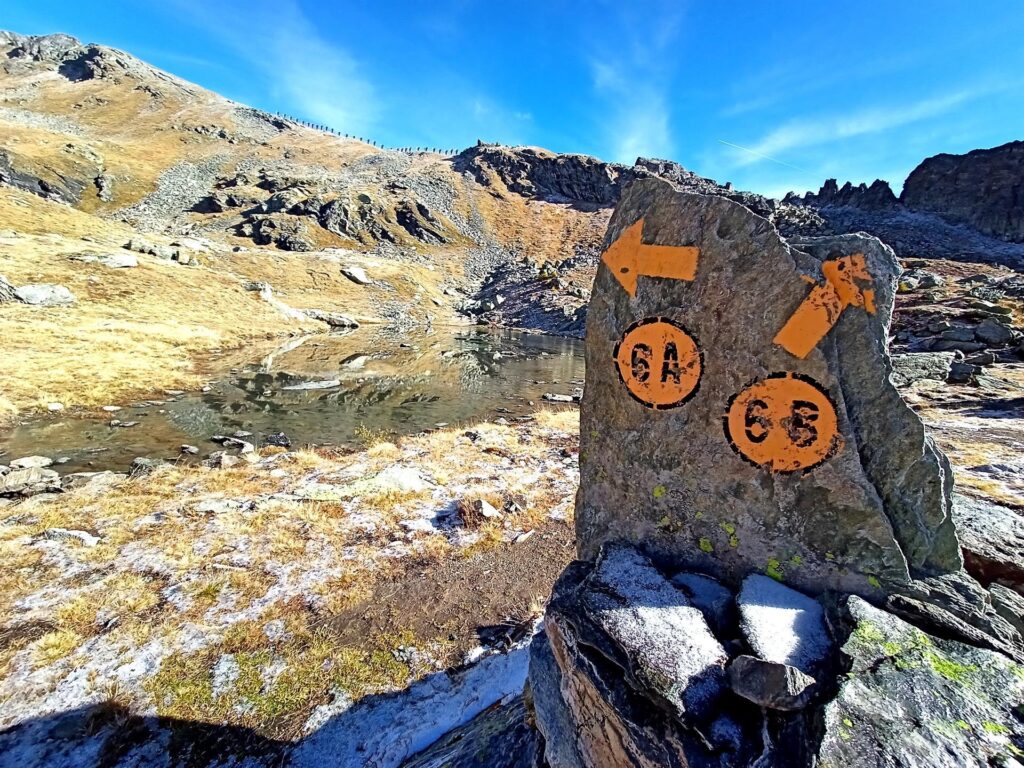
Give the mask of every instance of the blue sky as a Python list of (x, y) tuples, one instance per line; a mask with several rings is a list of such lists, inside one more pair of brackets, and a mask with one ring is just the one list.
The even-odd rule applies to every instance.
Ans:
[(116, 2), (69, 0), (2, 0), (0, 27), (31, 34), (59, 31), (126, 50), (166, 70), (244, 103), (321, 123), (394, 146), (464, 147), (478, 140), (535, 145), (630, 163), (639, 155), (674, 159), (693, 171), (769, 195), (816, 188), (827, 176), (857, 182), (885, 178), (898, 190), (907, 173), (924, 157), (1024, 139), (1024, 3), (1019, 0), (938, 0), (739, 2), (476, 2), (472, 0), (321, 2), (309, 0), (165, 0), (161, 2)]

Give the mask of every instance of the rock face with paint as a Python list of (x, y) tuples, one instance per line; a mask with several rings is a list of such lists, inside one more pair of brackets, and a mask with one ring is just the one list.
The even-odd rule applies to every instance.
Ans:
[(875, 239), (862, 235), (785, 243), (768, 222), (729, 200), (683, 194), (661, 181), (643, 181), (628, 189), (610, 222), (606, 255), (598, 274), (588, 316), (586, 393), (581, 416), (581, 481), (576, 516), (580, 555), (592, 559), (605, 541), (626, 541), (638, 545), (657, 562), (697, 569), (734, 583), (757, 570), (816, 593), (831, 588), (869, 594), (918, 577), (957, 571), (962, 564), (950, 512), (951, 479), (948, 464), (926, 436), (921, 423), (890, 384), (886, 338), (899, 268), (891, 251)]
[(1005, 594), (989, 590), (964, 573), (951, 511), (951, 468), (890, 382), (887, 334), (899, 267), (889, 249), (873, 237), (855, 235), (784, 242), (769, 222), (730, 200), (686, 194), (661, 181), (638, 181), (627, 189), (611, 220), (588, 316), (586, 387), (581, 407), (581, 478), (576, 509), (579, 556), (555, 584), (542, 633), (532, 645), (528, 695), (549, 768), (654, 768), (658, 766), (990, 766), (1024, 753), (1024, 624), (1003, 609)]

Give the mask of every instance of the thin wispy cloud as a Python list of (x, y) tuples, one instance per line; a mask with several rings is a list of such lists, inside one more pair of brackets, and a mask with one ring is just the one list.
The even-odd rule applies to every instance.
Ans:
[(914, 103), (864, 109), (859, 112), (792, 120), (770, 131), (759, 139), (744, 146), (742, 153), (735, 153), (733, 159), (734, 165), (740, 167), (768, 160), (780, 162), (777, 156), (795, 150), (803, 150), (845, 139), (884, 132), (905, 125), (941, 115), (968, 101), (992, 92), (992, 87), (977, 87), (923, 100)]
[[(342, 131), (366, 135), (382, 113), (374, 88), (359, 64), (346, 50), (326, 40), (294, 0), (275, 2), (249, 2), (244, 5), (211, 7), (191, 0), (180, 0), (176, 4), (195, 23), (226, 44), (262, 76), (262, 84), (275, 102), (283, 104), (299, 118), (325, 124)], [(224, 23), (225, 17), (246, 18), (245, 29), (238, 25)], [(249, 34), (251, 29), (259, 29), (258, 39)]]
[(606, 58), (590, 57), (588, 62), (593, 90), (607, 108), (600, 113), (601, 129), (605, 135), (606, 157), (615, 161), (631, 163), (639, 156), (671, 157), (674, 153), (674, 146), (669, 95), (671, 91), (670, 74), (664, 63), (674, 59), (668, 54), (678, 36), (683, 17), (678, 4), (668, 3), (652, 11), (634, 12), (627, 8), (619, 9), (614, 45), (594, 46), (613, 52)]

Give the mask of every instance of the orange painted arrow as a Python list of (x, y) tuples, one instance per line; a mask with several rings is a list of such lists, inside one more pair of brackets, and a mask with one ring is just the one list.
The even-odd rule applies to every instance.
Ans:
[(775, 337), (774, 342), (799, 358), (806, 358), (837, 322), (843, 311), (849, 307), (860, 307), (870, 314), (875, 314), (874, 291), (870, 286), (874, 280), (867, 269), (865, 258), (861, 252), (823, 262), (822, 269), (825, 280), (824, 284), (815, 284), (810, 293), (795, 311)]
[(641, 219), (624, 231), (616, 241), (612, 243), (602, 256), (602, 260), (629, 295), (635, 297), (638, 277), (642, 276), (691, 281), (695, 278), (699, 253), (699, 248), (692, 246), (677, 246), (646, 244), (642, 242), (643, 219)]

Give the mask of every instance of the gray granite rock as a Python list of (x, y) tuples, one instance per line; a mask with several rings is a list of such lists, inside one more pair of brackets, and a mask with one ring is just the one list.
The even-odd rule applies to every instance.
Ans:
[(488, 709), (469, 722), (450, 732), (427, 749), (404, 762), (401, 768), (541, 768), (542, 745), (537, 731), (527, 721), (528, 714), (522, 697), (517, 697), (509, 703)]
[(1024, 588), (1024, 515), (1000, 504), (956, 493), (953, 509), (964, 554), (965, 566), (969, 573), (984, 584), (995, 582), (1020, 590)]
[(29, 284), (17, 288), (15, 292), (17, 299), (24, 303), (35, 306), (51, 307), (72, 305), (76, 302), (76, 298), (65, 286), (49, 284)]
[(1019, 714), (1024, 703), (1024, 674), (1019, 666), (1002, 655), (931, 636), (854, 596), (845, 603), (851, 632), (841, 650), (849, 669), (835, 698), (823, 708), (824, 731), (818, 751), (818, 765), (848, 768), (884, 766), (970, 768), (1014, 765), (1024, 743), (1024, 725)]
[(0, 275), (0, 304), (17, 301), (16, 288), (2, 275)]
[(302, 312), (309, 318), (323, 322), (334, 328), (358, 328), (360, 323), (345, 314), (314, 309), (307, 309)]
[(57, 472), (45, 468), (31, 467), (23, 469), (13, 469), (0, 478), (0, 496), (30, 496), (44, 493), (60, 491), (61, 487), (60, 477)]
[(921, 381), (934, 381), (945, 382), (949, 376), (951, 367), (955, 358), (955, 352), (932, 352), (901, 354), (892, 356), (892, 363), (893, 369), (891, 377), (892, 383), (898, 387), (907, 387)]
[(634, 765), (667, 766), (741, 766), (760, 749), (759, 722), (740, 724), (725, 717), (727, 685), (724, 669), (725, 652), (704, 623), (703, 615), (643, 557), (631, 548), (612, 546), (605, 549), (599, 563), (576, 562), (568, 568), (556, 584), (545, 622), (545, 637), (532, 646), (530, 685), (538, 727), (545, 738), (545, 757), (552, 768)]
[(595, 568), (580, 591), (581, 608), (616, 650), (615, 654), (630, 674), (636, 687), (663, 701), (681, 718), (688, 712), (705, 712), (726, 690), (724, 668), (727, 657), (721, 645), (709, 629), (700, 610), (694, 606), (656, 570), (646, 558), (635, 549), (621, 546), (609, 546), (602, 553)]
[[(735, 585), (751, 571), (770, 572), (809, 592), (834, 588), (874, 595), (890, 584), (908, 583), (913, 575), (956, 570), (962, 563), (949, 511), (950, 468), (888, 378), (892, 368), (885, 348), (898, 269), (891, 251), (875, 239), (860, 235), (783, 241), (770, 223), (727, 199), (680, 193), (663, 181), (643, 180), (628, 187), (610, 222), (606, 245), (615, 243), (642, 219), (641, 242), (699, 249), (694, 279), (635, 278), (635, 297), (627, 289), (634, 280), (601, 264), (588, 311), (586, 393), (581, 408), (581, 487), (577, 498), (576, 521), (580, 557), (593, 558), (604, 541), (622, 540), (638, 543), (659, 565), (703, 571)], [(697, 383), (677, 407), (648, 408), (624, 382), (631, 369), (617, 364), (616, 352), (629, 328), (652, 318), (667, 318), (691, 337), (703, 358)], [(870, 276), (851, 279), (859, 294), (819, 341), (807, 348), (775, 342), (798, 308), (842, 281), (840, 266)], [(749, 386), (785, 379), (779, 390), (799, 394), (777, 397), (769, 419), (759, 412), (754, 393), (741, 396)], [(759, 459), (749, 447), (768, 430), (777, 447), (771, 460)], [(731, 412), (738, 415), (739, 431), (734, 435), (722, 425)], [(811, 412), (798, 411), (806, 395), (815, 399)]]
[(10, 469), (44, 468), (50, 466), (54, 463), (51, 458), (43, 456), (29, 456), (16, 459), (10, 462)]

